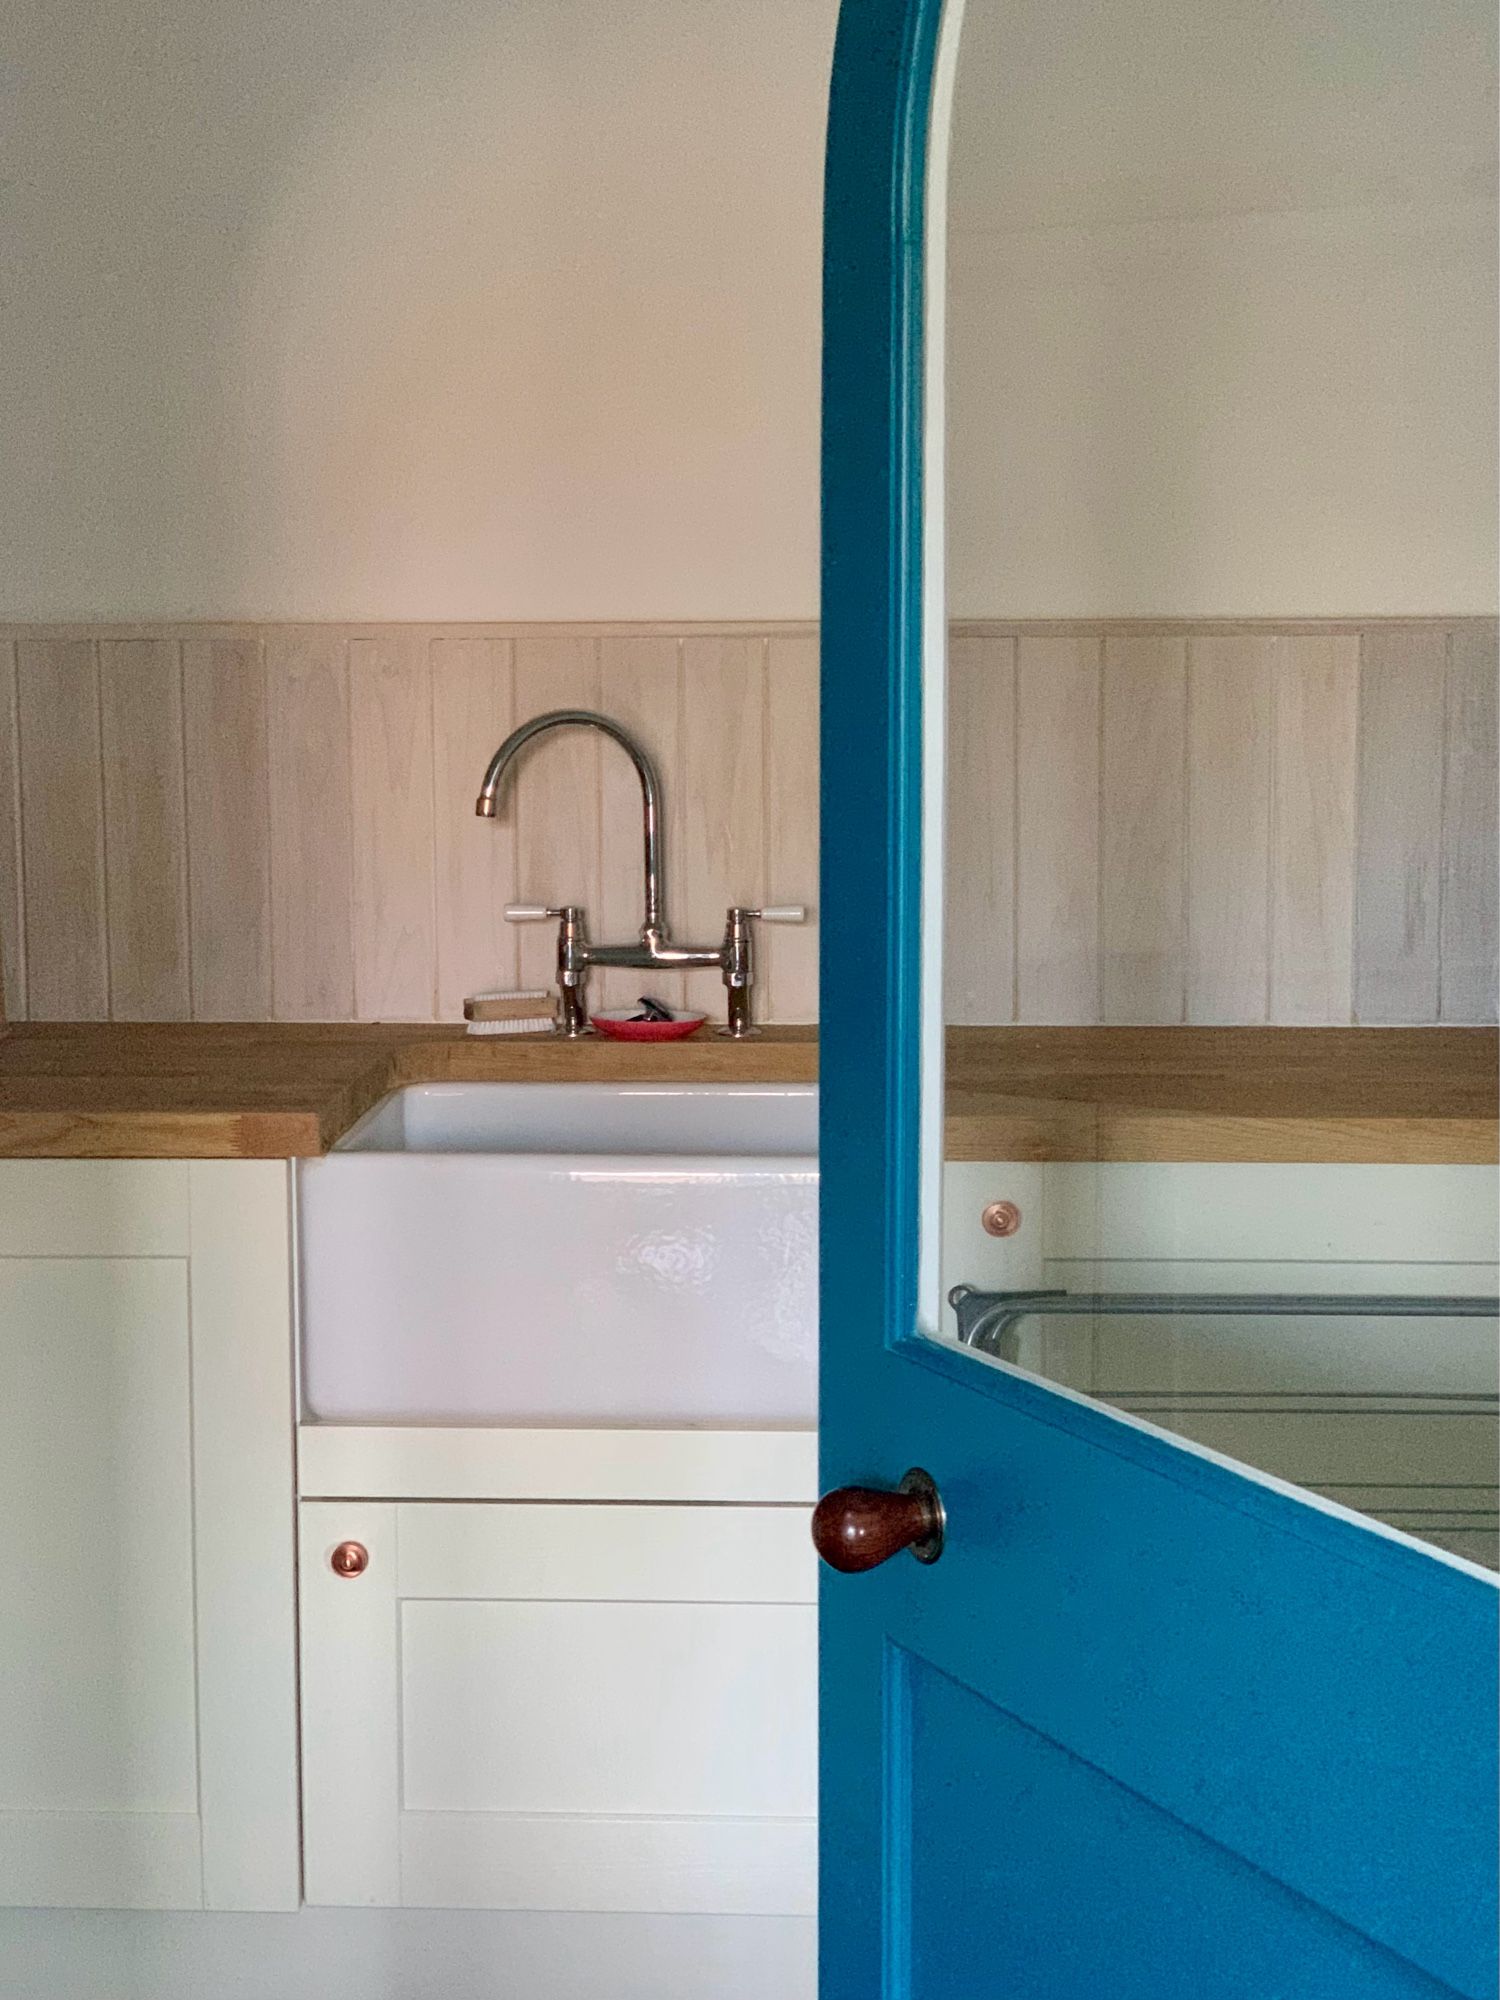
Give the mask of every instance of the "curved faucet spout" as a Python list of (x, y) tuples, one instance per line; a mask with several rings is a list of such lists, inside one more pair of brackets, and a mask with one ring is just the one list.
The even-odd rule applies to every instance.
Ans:
[(526, 746), (543, 734), (562, 727), (588, 727), (603, 733), (624, 749), (631, 759), (641, 785), (644, 844), (644, 903), (643, 938), (655, 938), (662, 930), (662, 872), (660, 850), (660, 789), (656, 771), (647, 754), (619, 724), (597, 712), (581, 709), (566, 709), (544, 713), (517, 727), (497, 748), (487, 767), (475, 807), (479, 817), (497, 817), (499, 790), (508, 767)]

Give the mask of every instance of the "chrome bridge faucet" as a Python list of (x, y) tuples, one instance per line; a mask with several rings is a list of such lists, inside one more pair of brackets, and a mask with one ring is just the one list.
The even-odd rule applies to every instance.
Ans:
[(507, 769), (523, 749), (546, 732), (563, 727), (592, 727), (617, 743), (629, 755), (641, 785), (644, 846), (644, 913), (637, 943), (597, 946), (587, 939), (584, 910), (578, 906), (510, 905), (504, 913), (510, 922), (558, 919), (557, 975), (561, 996), (560, 1032), (573, 1039), (588, 1031), (585, 986), (590, 968), (597, 966), (674, 969), (716, 967), (722, 972), (727, 998), (726, 1034), (740, 1039), (754, 1032), (751, 1005), (755, 966), (752, 921), (798, 923), (806, 917), (803, 906), (729, 907), (723, 941), (717, 948), (674, 945), (663, 914), (659, 779), (649, 757), (621, 726), (602, 714), (580, 708), (546, 712), (519, 726), (502, 742), (488, 764), (475, 807), (479, 817), (497, 818), (500, 787)]

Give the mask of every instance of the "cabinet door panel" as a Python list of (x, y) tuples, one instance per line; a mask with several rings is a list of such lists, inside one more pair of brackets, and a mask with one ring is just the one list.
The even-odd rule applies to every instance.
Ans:
[(663, 1816), (806, 1817), (815, 1812), (814, 1745), (805, 1693), (817, 1671), (813, 1606), (649, 1603), (417, 1602), (402, 1606), (401, 1651), (403, 1801), (408, 1810)]
[[(816, 1623), (805, 1508), (311, 1502), (303, 1505), (304, 1818), (308, 1901), (557, 1910), (801, 1914), (813, 1907)], [(344, 1539), (363, 1541), (370, 1561), (360, 1577), (337, 1576), (328, 1557)]]
[(189, 1247), (188, 1164), (176, 1161), (0, 1160), (0, 1257), (186, 1257)]
[[(174, 1259), (0, 1259), (0, 1514), (7, 1526), (0, 1543), (0, 1682), (5, 1688), (5, 1726), (0, 1732), (0, 1821), (7, 1822), (0, 1854), (0, 1896), (9, 1901), (74, 1902), (77, 1884), (89, 1883), (102, 1900), (199, 1902), (188, 1306), (185, 1264)], [(161, 1821), (176, 1815), (193, 1824), (191, 1842)], [(51, 1828), (24, 1824), (34, 1813), (59, 1816)]]
[(0, 1904), (80, 1907), (286, 1909), (298, 1901), (289, 1229), (286, 1167), (277, 1162), (25, 1162), (0, 1162)]

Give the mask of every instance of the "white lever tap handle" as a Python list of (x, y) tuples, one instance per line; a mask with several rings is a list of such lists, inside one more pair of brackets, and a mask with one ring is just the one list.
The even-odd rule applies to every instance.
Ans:
[(562, 913), (560, 909), (546, 906), (525, 904), (514, 904), (505, 906), (504, 915), (508, 922), (521, 922), (542, 921), (560, 917)]
[(787, 905), (785, 906), (768, 906), (749, 913), (763, 922), (797, 924), (804, 922), (807, 914), (806, 907), (802, 905)]

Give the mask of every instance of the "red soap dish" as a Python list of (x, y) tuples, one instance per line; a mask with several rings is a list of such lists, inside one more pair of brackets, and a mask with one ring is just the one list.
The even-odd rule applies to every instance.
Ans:
[(708, 1018), (704, 1012), (674, 1010), (670, 1021), (633, 1019), (639, 1008), (622, 1008), (593, 1013), (591, 1023), (598, 1033), (612, 1039), (640, 1042), (665, 1042), (683, 1039), (697, 1032)]

